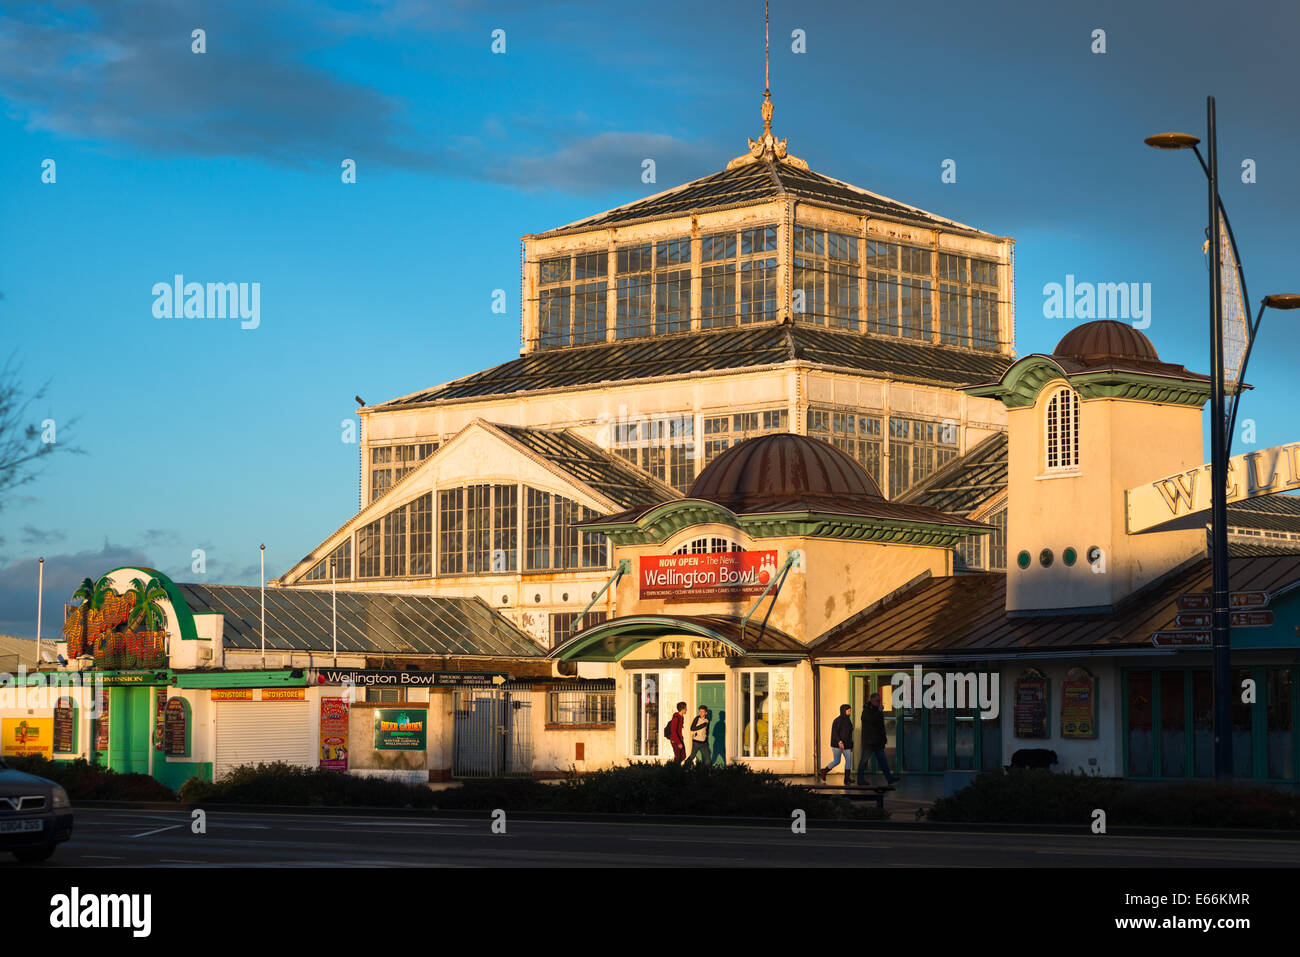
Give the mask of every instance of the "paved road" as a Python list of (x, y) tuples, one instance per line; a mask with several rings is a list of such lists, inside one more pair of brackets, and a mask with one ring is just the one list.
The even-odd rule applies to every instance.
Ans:
[[(1245, 839), (1006, 833), (926, 832), (847, 828), (812, 823), (805, 835), (793, 835), (787, 827), (753, 825), (508, 820), (506, 835), (492, 835), (487, 814), (481, 820), (288, 813), (211, 812), (207, 816), (207, 834), (193, 834), (186, 812), (102, 809), (78, 809), (74, 834), (43, 867), (271, 867), (406, 866), (410, 867), (559, 866), (853, 866), (902, 867), (931, 866), (1209, 867), (1300, 866), (1300, 842)], [(0, 870), (18, 866), (8, 854), (0, 856)]]

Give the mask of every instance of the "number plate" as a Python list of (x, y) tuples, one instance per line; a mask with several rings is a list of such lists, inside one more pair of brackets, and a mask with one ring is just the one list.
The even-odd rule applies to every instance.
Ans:
[(43, 822), (38, 819), (28, 819), (30, 820), (4, 821), (0, 821), (0, 833), (17, 833), (40, 832), (43, 828)]

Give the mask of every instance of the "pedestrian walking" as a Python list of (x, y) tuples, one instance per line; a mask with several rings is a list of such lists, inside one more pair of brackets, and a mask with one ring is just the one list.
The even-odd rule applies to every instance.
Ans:
[(702, 754), (704, 765), (709, 765), (711, 761), (708, 738), (711, 719), (707, 707), (699, 706), (697, 717), (693, 720), (690, 726), (691, 736), (691, 750), (689, 755), (683, 763), (684, 766), (692, 763), (697, 754)]
[(881, 696), (878, 692), (871, 695), (862, 712), (862, 753), (857, 770), (857, 781), (859, 785), (865, 784), (865, 775), (870, 758), (874, 756), (884, 774), (887, 784), (892, 785), (900, 779), (893, 775), (889, 766), (885, 749), (887, 742)]
[(832, 724), (830, 742), (835, 759), (826, 767), (819, 771), (819, 779), (824, 782), (829, 772), (839, 764), (842, 758), (844, 762), (844, 772), (845, 784), (849, 783), (852, 768), (851, 753), (853, 742), (853, 726), (850, 714), (852, 707), (848, 704), (842, 704), (840, 708), (839, 715)]
[(665, 735), (671, 743), (674, 755), (672, 763), (679, 764), (684, 760), (686, 753), (683, 737), (684, 721), (688, 705), (684, 701), (677, 704), (677, 708), (665, 730)]

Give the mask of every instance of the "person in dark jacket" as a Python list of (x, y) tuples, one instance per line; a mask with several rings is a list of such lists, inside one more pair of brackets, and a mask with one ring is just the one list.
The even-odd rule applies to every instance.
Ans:
[(677, 704), (677, 709), (670, 722), (669, 731), (669, 739), (674, 752), (673, 763), (679, 764), (684, 760), (686, 753), (684, 742), (684, 721), (687, 710), (687, 703), (683, 701)]
[(900, 779), (892, 774), (885, 751), (887, 741), (881, 695), (873, 692), (864, 708), (862, 714), (862, 753), (857, 771), (857, 784), (865, 784), (865, 775), (870, 758), (874, 756), (885, 776), (887, 784), (892, 785)]
[(819, 771), (819, 778), (824, 782), (830, 770), (836, 767), (843, 757), (845, 784), (849, 782), (852, 765), (851, 758), (851, 751), (853, 744), (853, 726), (850, 714), (851, 706), (843, 703), (840, 707), (839, 715), (832, 724), (830, 742), (835, 759), (826, 767)]

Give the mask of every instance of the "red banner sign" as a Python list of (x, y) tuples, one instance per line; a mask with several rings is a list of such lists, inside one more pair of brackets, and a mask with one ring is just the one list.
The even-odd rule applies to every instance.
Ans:
[(640, 597), (658, 599), (669, 602), (724, 601), (758, 596), (773, 580), (778, 570), (777, 551), (749, 551), (745, 552), (716, 552), (695, 554), (644, 556), (640, 558), (639, 577)]

